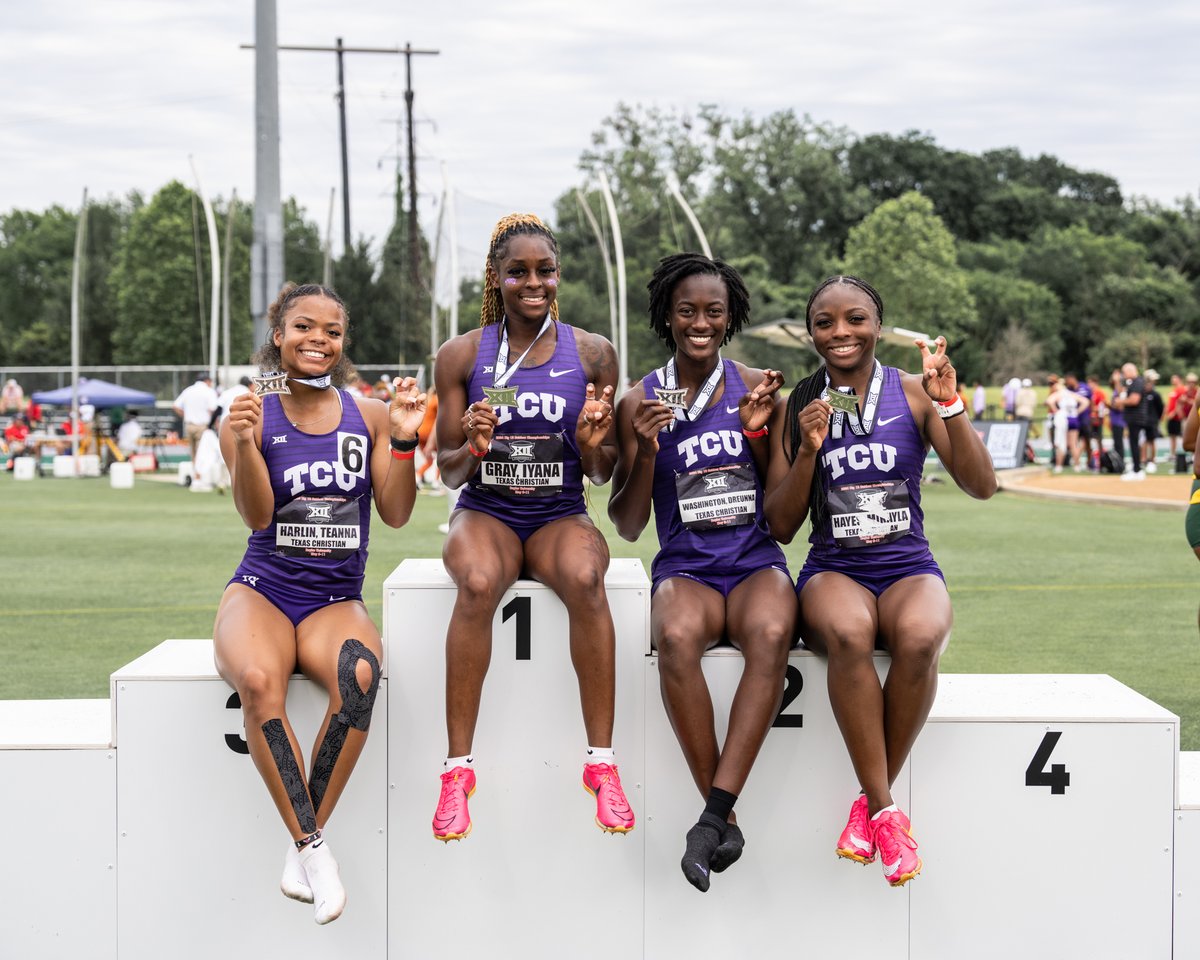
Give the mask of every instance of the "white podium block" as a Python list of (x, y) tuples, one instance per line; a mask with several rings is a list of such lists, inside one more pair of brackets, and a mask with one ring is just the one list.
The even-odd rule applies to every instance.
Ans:
[(76, 476), (76, 470), (75, 457), (68, 455), (54, 455), (52, 462), (52, 475), (56, 478), (67, 478)]
[[(703, 895), (688, 884), (680, 868), (686, 834), (705, 807), (669, 723), (660, 697), (657, 655), (646, 658), (646, 918), (645, 957), (749, 957), (785, 955), (845, 958), (856, 943), (873, 945), (864, 955), (907, 956), (908, 894), (888, 888), (877, 862), (866, 867), (835, 857), (836, 844), (859, 786), (828, 700), (826, 660), (808, 651), (794, 650), (789, 657), (783, 709), (767, 736), (735, 811), (747, 841), (743, 857), (725, 872), (712, 875), (710, 892)], [(729, 709), (744, 666), (739, 651), (720, 647), (704, 656), (702, 664), (712, 697), (719, 743), (724, 741)], [(907, 805), (909, 790), (907, 767), (892, 789), (899, 804)], [(876, 670), (885, 677), (889, 659), (877, 654)]]
[(1200, 752), (1184, 752), (1179, 755), (1179, 799), (1175, 817), (1174, 910), (1174, 958), (1200, 958)]
[(20, 456), (13, 459), (13, 476), (14, 480), (23, 481), (27, 481), (35, 479), (37, 472), (37, 462), (35, 458), (31, 456)]
[(95, 454), (79, 454), (80, 473), (82, 476), (95, 478), (101, 476), (101, 465), (99, 455)]
[(76, 960), (81, 957), (113, 960), (117, 957), (116, 874), (117, 855), (115, 837), (117, 763), (111, 744), (112, 718), (108, 700), (0, 701), (0, 823), (5, 824), (5, 857), (9, 866), (0, 880), (0, 902), (4, 904), (0, 930), (0, 955), (48, 960)]
[(132, 489), (134, 485), (134, 466), (128, 462), (114, 462), (109, 466), (110, 486), (115, 489)]
[(934, 710), (911, 756), (912, 786), (911, 815), (926, 871), (911, 885), (911, 956), (917, 958), (1077, 957), (1148, 960), (1171, 957), (1172, 858), (1175, 762), (1178, 748), (1178, 717), (1107, 676), (943, 675)]
[(189, 486), (193, 479), (193, 463), (190, 459), (178, 462), (177, 467), (177, 484), (183, 486)]
[(569, 648), (567, 610), (547, 586), (520, 580), (503, 597), (494, 620), (493, 651), (473, 749), (479, 786), (470, 806), (474, 831), (464, 841), (445, 844), (433, 839), (431, 827), (445, 755), (445, 634), (457, 591), (438, 560), (406, 560), (384, 582), (384, 629), (390, 666), (388, 720), (390, 838), (388, 890), (391, 958), (518, 956), (526, 958), (642, 957), (645, 827), (642, 672), (649, 636), (649, 584), (639, 560), (613, 560), (605, 582), (616, 630), (616, 693), (614, 743), (623, 785), (639, 821), (635, 829), (625, 836), (605, 836), (594, 823), (595, 803), (580, 785), (586, 739)]
[[(338, 921), (317, 930), (310, 906), (284, 898), (278, 887), (289, 836), (244, 746), (242, 716), (231, 689), (215, 672), (210, 640), (169, 640), (112, 675), (119, 768), (116, 817), (119, 866), (117, 889), (118, 941), (121, 960), (156, 960), (167, 952), (174, 958), (250, 957), (385, 958), (387, 937), (387, 866), (386, 681), (381, 682), (369, 739), (329, 825), (328, 835), (349, 899)], [(308, 764), (326, 703), (324, 693), (310, 681), (295, 676), (289, 687), (288, 712)]]

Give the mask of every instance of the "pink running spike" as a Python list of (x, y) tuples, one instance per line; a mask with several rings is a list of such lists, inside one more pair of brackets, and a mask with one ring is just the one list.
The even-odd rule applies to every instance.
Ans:
[(597, 806), (595, 822), (603, 830), (610, 833), (627, 833), (635, 827), (635, 816), (625, 796), (616, 766), (603, 763), (584, 764), (583, 779), (583, 787), (596, 798)]
[(874, 837), (874, 828), (869, 816), (867, 797), (861, 793), (852, 805), (848, 821), (838, 841), (836, 851), (838, 856), (864, 864), (873, 862), (876, 855), (876, 845)]
[(434, 837), (441, 841), (460, 840), (471, 833), (472, 825), (468, 807), (468, 800), (476, 790), (476, 777), (474, 771), (467, 767), (458, 766), (442, 774), (440, 778), (442, 783), (439, 799), (432, 823)]
[(883, 812), (873, 823), (885, 879), (894, 887), (900, 887), (921, 872), (923, 864), (917, 853), (917, 844), (911, 833), (911, 824), (908, 817), (900, 810)]

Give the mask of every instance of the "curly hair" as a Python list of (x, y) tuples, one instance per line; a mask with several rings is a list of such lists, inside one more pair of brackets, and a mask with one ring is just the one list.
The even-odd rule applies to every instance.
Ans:
[[(481, 327), (500, 322), (504, 313), (498, 270), (499, 263), (507, 253), (507, 244), (515, 236), (524, 235), (541, 236), (551, 245), (556, 263), (559, 257), (559, 250), (556, 238), (549, 228), (534, 214), (510, 214), (499, 221), (493, 230), (485, 263), (485, 278), (480, 323)], [(557, 321), (559, 317), (557, 299), (551, 305), (551, 316)]]
[(847, 284), (857, 287), (867, 294), (876, 308), (878, 321), (882, 323), (884, 310), (881, 298), (877, 291), (866, 281), (851, 275), (836, 275), (828, 278), (820, 283), (813, 291), (808, 299), (806, 307), (806, 328), (810, 335), (812, 331), (812, 321), (811, 316), (813, 304), (818, 296), (827, 288), (835, 284)]
[(331, 300), (338, 306), (347, 330), (343, 337), (343, 351), (330, 374), (334, 385), (340, 387), (351, 381), (358, 374), (345, 352), (351, 341), (348, 333), (349, 317), (348, 309), (339, 295), (331, 288), (318, 284), (299, 284), (289, 281), (284, 284), (274, 302), (269, 306), (267, 314), (267, 339), (255, 352), (251, 358), (251, 363), (257, 366), (262, 373), (279, 371), (282, 367), (281, 354), (274, 337), (276, 331), (282, 332), (287, 312), (294, 303), (303, 297), (320, 296)]
[(710, 275), (719, 278), (725, 285), (728, 303), (728, 321), (722, 345), (727, 344), (749, 319), (750, 310), (749, 293), (740, 275), (733, 267), (719, 259), (711, 259), (699, 253), (680, 253), (662, 258), (657, 265), (647, 286), (650, 297), (649, 304), (650, 327), (674, 352), (676, 344), (669, 325), (672, 295), (677, 284), (685, 278), (696, 275)]

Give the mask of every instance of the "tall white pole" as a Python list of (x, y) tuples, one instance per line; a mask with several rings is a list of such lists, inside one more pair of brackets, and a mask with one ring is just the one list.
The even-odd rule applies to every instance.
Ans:
[(669, 191), (681, 207), (698, 238), (702, 251), (707, 258), (713, 259), (712, 252), (704, 232), (692, 209), (683, 196), (676, 175), (672, 172), (667, 172), (666, 184)]
[(227, 216), (222, 293), (222, 362), (223, 370), (221, 382), (226, 388), (232, 386), (229, 370), (230, 365), (231, 313), (230, 293), (231, 281), (231, 265), (233, 228), (237, 205), (236, 187), (231, 192)]
[(336, 188), (331, 188), (327, 219), (327, 225), (325, 237), (323, 265), (323, 286), (332, 287), (332, 228)]
[(605, 171), (599, 170), (599, 182), (612, 225), (617, 276), (618, 343), (616, 347), (618, 352), (619, 376), (617, 395), (622, 395), (628, 382), (626, 286), (626, 271), (622, 237), (615, 205)]
[(280, 177), (280, 140), (276, 17), (275, 0), (255, 0), (255, 171), (254, 234), (251, 255), (251, 312), (254, 318), (254, 342), (257, 346), (265, 341), (267, 328), (266, 313), (284, 282), (284, 237)]
[(610, 256), (598, 223), (582, 191), (577, 188), (576, 193), (577, 200), (584, 214), (594, 233), (602, 258), (605, 270), (610, 316), (611, 340), (615, 347), (619, 337), (618, 327), (617, 304), (614, 286), (613, 270)]
[(459, 268), (456, 211), (456, 195), (445, 166), (443, 167), (444, 187), (448, 212), (448, 240), (450, 251), (450, 309), (448, 339), (458, 335), (459, 285)]
[(194, 160), (190, 155), (189, 159), (196, 182), (197, 193), (200, 197), (205, 214), (209, 241), (212, 280), (211, 303), (209, 376), (217, 382), (217, 357), (220, 326), (220, 285), (221, 270), (220, 253), (215, 218), (211, 203), (204, 192)]
[(79, 434), (79, 391), (80, 341), (80, 285), (88, 200), (85, 186), (76, 232), (72, 276), (70, 313), (71, 327), (72, 400), (71, 407), (72, 436), (71, 441), (72, 454), (76, 477), (80, 475), (78, 456)]
[(430, 344), (429, 357), (431, 365), (438, 348), (438, 304), (436, 299), (438, 267), (443, 226), (447, 197), (445, 181), (445, 174), (446, 166), (444, 161), (441, 165), (443, 176), (443, 190), (439, 204), (439, 210), (430, 270)]

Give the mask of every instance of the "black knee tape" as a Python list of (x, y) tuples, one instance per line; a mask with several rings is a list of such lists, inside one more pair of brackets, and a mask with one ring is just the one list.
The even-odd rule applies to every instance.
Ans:
[(305, 784), (295, 755), (281, 719), (271, 719), (262, 725), (262, 730), (301, 830), (306, 834), (312, 834), (317, 830), (314, 803)]
[[(349, 729), (368, 730), (380, 679), (379, 663), (373, 653), (358, 640), (351, 638), (343, 643), (338, 662), (338, 683), (342, 704), (340, 711), (331, 718), (313, 763), (310, 784), (313, 806), (319, 811), (332, 773), (342, 750)], [(362, 691), (357, 676), (357, 665), (360, 660), (370, 665), (372, 678), (367, 690)]]
[[(338, 668), (338, 683), (343, 706), (334, 720), (360, 731), (368, 730), (380, 679), (379, 663), (373, 653), (357, 639), (346, 639), (339, 655)], [(360, 660), (368, 664), (371, 671), (371, 681), (366, 692), (361, 689), (357, 676), (357, 665)]]

